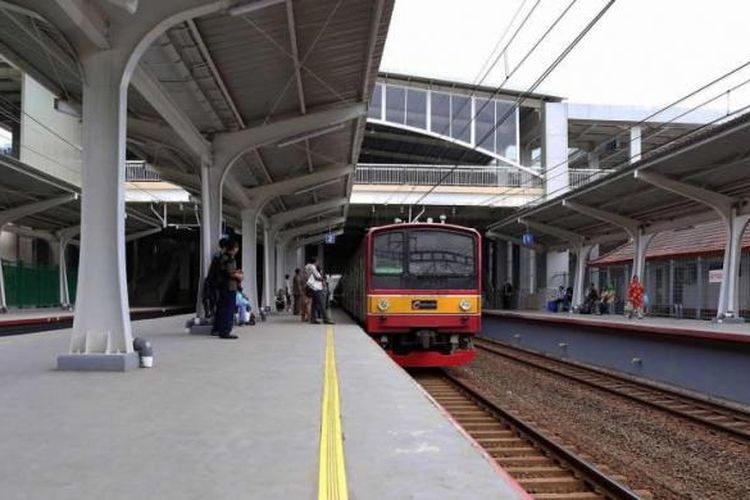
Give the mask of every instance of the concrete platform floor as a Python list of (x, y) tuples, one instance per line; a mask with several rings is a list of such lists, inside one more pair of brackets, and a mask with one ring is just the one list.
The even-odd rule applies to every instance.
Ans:
[(657, 317), (645, 317), (641, 319), (629, 319), (622, 315), (588, 315), (531, 310), (484, 310), (485, 315), (562, 323), (608, 327), (614, 329), (647, 332), (658, 334), (682, 336), (712, 340), (724, 340), (732, 342), (750, 343), (750, 323), (717, 323), (705, 320), (698, 320)]
[[(2, 499), (314, 499), (317, 495), (321, 399), (325, 337), (325, 327), (305, 325), (288, 316), (272, 317), (268, 323), (239, 329), (240, 339), (234, 341), (185, 334), (185, 316), (134, 322), (134, 334), (151, 339), (155, 346), (155, 368), (126, 373), (55, 372), (55, 356), (67, 350), (69, 330), (0, 338), (0, 482)], [(355, 326), (340, 317), (334, 331), (341, 398), (345, 456), (350, 494), (352, 499), (472, 499), (519, 498), (524, 496), (439, 411), (413, 381)]]

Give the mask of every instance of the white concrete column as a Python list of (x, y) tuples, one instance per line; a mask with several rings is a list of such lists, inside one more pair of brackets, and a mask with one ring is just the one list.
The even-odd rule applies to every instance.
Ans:
[(514, 279), (513, 272), (513, 253), (514, 245), (511, 241), (507, 242), (506, 267), (506, 280), (512, 284)]
[(528, 253), (529, 257), (528, 261), (529, 269), (529, 275), (528, 273), (529, 281), (528, 285), (529, 287), (529, 293), (532, 294), (536, 293), (536, 283), (537, 279), (536, 272), (536, 253), (533, 249), (529, 249)]
[(61, 307), (67, 309), (71, 307), (69, 289), (67, 267), (66, 251), (68, 243), (68, 240), (62, 238), (57, 241), (58, 253), (59, 279), (59, 298)]
[(645, 264), (647, 251), (648, 247), (655, 235), (655, 233), (645, 234), (642, 228), (638, 228), (634, 242), (633, 275), (638, 276), (638, 279), (643, 283), (645, 279)]
[(701, 319), (704, 300), (704, 268), (702, 256), (698, 256), (696, 260), (696, 276), (697, 296), (696, 319)]
[(739, 276), (743, 234), (750, 220), (750, 214), (738, 215), (736, 208), (732, 208), (731, 216), (725, 220), (727, 237), (727, 241), (724, 254), (723, 271), (717, 315), (718, 319), (729, 318), (740, 318), (739, 301)]
[(548, 251), (546, 256), (547, 260), (546, 270), (547, 268), (547, 287), (556, 289), (560, 286), (566, 287), (569, 286), (570, 280), (570, 262), (569, 251), (565, 250), (561, 251)]
[(575, 249), (577, 260), (573, 289), (573, 304), (575, 308), (579, 308), (584, 304), (585, 288), (585, 278), (588, 258), (593, 246), (582, 244)]
[(296, 251), (296, 267), (301, 269), (304, 267), (305, 263), (305, 250), (304, 246), (297, 246)]
[(257, 229), (258, 215), (259, 211), (256, 209), (246, 209), (241, 212), (242, 228), (242, 269), (244, 273), (244, 279), (242, 285), (245, 292), (251, 301), (253, 308), (257, 308), (261, 305), (258, 299), (257, 274)]
[(629, 153), (630, 163), (635, 163), (641, 160), (641, 156), (642, 149), (641, 136), (641, 126), (634, 126), (630, 128), (629, 139)]
[(284, 278), (285, 274), (290, 274), (290, 270), (287, 268), (286, 253), (286, 244), (282, 241), (276, 241), (275, 246), (276, 289), (283, 288), (284, 284)]
[(0, 260), (0, 313), (7, 313), (7, 302), (6, 295), (4, 274), (2, 266), (2, 262)]
[(559, 196), (569, 190), (568, 156), (568, 119), (567, 104), (558, 102), (543, 103), (542, 122), (543, 126), (542, 135), (542, 166), (545, 177), (545, 191), (548, 197)]
[(198, 318), (205, 318), (207, 312), (203, 310), (202, 290), (203, 280), (207, 275), (213, 254), (218, 250), (218, 243), (222, 233), (222, 170), (216, 166), (211, 164), (209, 158), (201, 157), (201, 199), (200, 272), (201, 280), (199, 280), (197, 298), (196, 310)]
[(594, 151), (587, 153), (587, 160), (588, 168), (591, 169), (599, 169), (600, 167), (599, 157), (598, 152)]
[[(102, 354), (133, 353), (126, 275), (124, 226), (125, 222), (124, 186), (127, 85), (122, 85), (123, 69), (117, 63), (117, 58), (107, 51), (90, 53), (84, 58), (83, 115), (82, 187), (80, 260), (77, 291), (77, 305), (70, 348), (71, 354)], [(61, 356), (58, 360), (58, 366), (62, 366), (68, 358)]]
[[(201, 159), (201, 231), (200, 235), (201, 241), (201, 269), (200, 276), (206, 277), (210, 265), (212, 250), (212, 246), (214, 241), (211, 229), (211, 217), (212, 213), (210, 200), (211, 198), (210, 165), (206, 159)], [(199, 296), (199, 305), (201, 301)]]
[(272, 289), (274, 269), (273, 266), (273, 260), (274, 244), (272, 240), (272, 231), (268, 224), (264, 224), (263, 231), (264, 232), (263, 255), (264, 272), (263, 277), (263, 305), (269, 308), (272, 306), (273, 289)]

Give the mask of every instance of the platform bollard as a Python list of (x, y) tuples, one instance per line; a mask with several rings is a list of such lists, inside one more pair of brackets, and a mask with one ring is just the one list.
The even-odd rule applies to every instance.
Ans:
[(136, 337), (133, 341), (133, 347), (135, 351), (139, 354), (140, 362), (140, 366), (144, 368), (149, 368), (153, 367), (153, 347), (150, 341), (140, 337)]

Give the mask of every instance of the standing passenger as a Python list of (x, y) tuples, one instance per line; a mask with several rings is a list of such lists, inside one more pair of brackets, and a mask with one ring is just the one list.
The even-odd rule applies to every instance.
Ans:
[(311, 257), (301, 272), (301, 289), (302, 293), (301, 314), (300, 314), (302, 323), (310, 321), (310, 316), (313, 290), (307, 285), (311, 272), (310, 266), (314, 267), (315, 259)]
[(218, 300), (214, 325), (213, 329), (220, 338), (229, 339), (235, 339), (238, 337), (230, 332), (232, 331), (238, 289), (239, 285), (243, 278), (243, 274), (241, 270), (237, 270), (235, 257), (238, 251), (239, 246), (236, 241), (231, 240), (226, 243), (221, 256), (220, 267), (218, 274)]
[(286, 309), (289, 313), (292, 309), (291, 286), (289, 274), (285, 274), (284, 279), (284, 287), (285, 299)]
[(512, 304), (512, 300), (514, 292), (513, 286), (509, 280), (507, 280), (503, 286), (502, 293), (502, 301), (503, 309), (510, 309)]
[(629, 319), (635, 314), (638, 319), (643, 319), (644, 289), (639, 280), (637, 275), (634, 275), (629, 285), (627, 298), (630, 306), (628, 316)]
[(317, 260), (313, 258), (306, 267), (308, 274), (307, 288), (312, 292), (310, 313), (309, 314), (310, 324), (319, 324), (320, 322), (318, 318), (323, 319), (326, 324), (331, 324), (330, 320), (326, 319), (325, 314), (325, 291), (324, 280), (318, 266)]
[(294, 272), (294, 276), (292, 284), (293, 296), (293, 314), (296, 315), (300, 314), (301, 310), (301, 305), (302, 295), (304, 291), (303, 287), (304, 283), (302, 279), (301, 273), (299, 268), (296, 268)]

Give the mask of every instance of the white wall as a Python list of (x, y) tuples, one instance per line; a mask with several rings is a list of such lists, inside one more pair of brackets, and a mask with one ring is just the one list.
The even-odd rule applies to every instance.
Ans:
[(546, 193), (548, 197), (553, 198), (561, 195), (567, 191), (569, 187), (568, 158), (568, 112), (566, 103), (544, 103), (542, 117), (543, 128), (542, 135), (542, 166), (545, 174), (546, 184)]
[(572, 276), (570, 276), (569, 263), (569, 251), (549, 251), (547, 254), (547, 288), (556, 288), (560, 286), (572, 286)]
[(5, 231), (0, 231), (0, 259), (11, 261), (16, 261), (18, 257), (17, 238), (15, 234)]
[(20, 151), (20, 161), (77, 186), (81, 185), (81, 153), (82, 135), (80, 119), (54, 110), (54, 95), (24, 73), (22, 83), (22, 101)]

